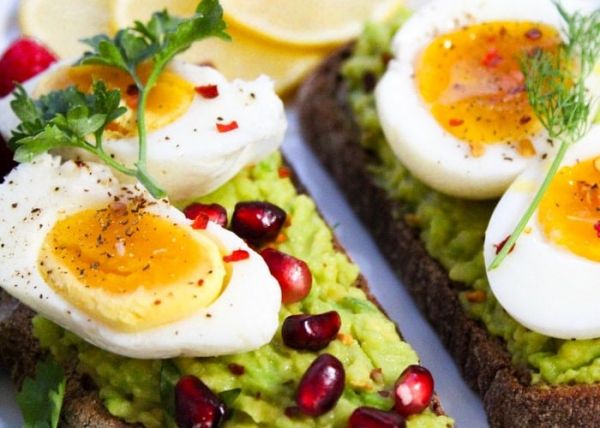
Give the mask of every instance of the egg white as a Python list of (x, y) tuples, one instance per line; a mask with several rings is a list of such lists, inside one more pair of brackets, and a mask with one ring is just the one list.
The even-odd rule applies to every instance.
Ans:
[[(219, 97), (208, 99), (196, 94), (188, 110), (181, 116), (166, 126), (148, 133), (147, 165), (149, 173), (174, 201), (197, 197), (209, 193), (233, 177), (244, 167), (256, 163), (281, 146), (287, 125), (283, 104), (274, 91), (273, 83), (267, 76), (263, 76), (252, 82), (237, 80), (230, 82), (214, 68), (173, 61), (167, 69), (195, 86), (218, 85)], [(138, 141), (136, 137), (106, 140), (104, 147), (106, 152), (128, 166), (134, 166), (138, 156)], [(20, 122), (9, 107), (12, 96), (0, 99), (0, 132), (5, 139), (10, 138), (11, 132)], [(50, 74), (74, 62), (63, 60), (24, 84), (24, 88), (31, 97), (41, 82)], [(61, 149), (53, 152), (65, 158), (95, 161), (94, 157), (88, 152), (76, 149)], [(226, 124), (236, 120), (239, 128), (228, 132), (219, 132), (216, 127), (217, 122)], [(119, 176), (121, 181), (133, 182), (130, 177)]]
[[(263, 259), (234, 234), (211, 222), (205, 232), (228, 253), (241, 248), (250, 254), (249, 259), (231, 263), (231, 276), (222, 293), (212, 304), (197, 311), (193, 316), (170, 324), (136, 333), (126, 333), (114, 330), (71, 305), (46, 284), (37, 267), (39, 252), (45, 237), (58, 219), (75, 212), (109, 204), (115, 195), (127, 197), (141, 196), (150, 202), (155, 200), (139, 185), (121, 185), (109, 168), (95, 163), (80, 164), (70, 161), (61, 164), (61, 159), (44, 154), (27, 164), (21, 164), (11, 172), (0, 186), (0, 286), (13, 296), (42, 315), (76, 334), (89, 342), (106, 350), (125, 356), (144, 359), (183, 356), (214, 356), (248, 351), (269, 343), (278, 327), (278, 315), (281, 303), (280, 287), (269, 271)], [(191, 222), (180, 212), (163, 199), (145, 208), (148, 212), (159, 215), (187, 228)]]
[[(527, 226), (531, 233), (522, 233), (513, 250), (498, 268), (488, 272), (488, 278), (492, 291), (505, 310), (520, 323), (530, 329), (548, 336), (566, 339), (576, 338), (581, 339), (600, 337), (600, 264), (575, 254), (547, 239), (538, 220), (537, 210)], [(486, 234), (484, 248), (485, 264), (489, 266), (496, 254), (496, 248), (514, 229), (519, 219), (529, 205), (545, 176), (550, 165), (549, 161), (532, 165), (521, 174), (509, 188), (498, 204), (491, 218)], [(600, 126), (595, 126), (590, 133), (569, 150), (561, 166), (571, 165), (600, 155)]]
[[(487, 144), (484, 155), (477, 158), (472, 156), (469, 145), (447, 132), (436, 120), (423, 100), (415, 82), (415, 65), (422, 51), (439, 35), (454, 31), (464, 26), (489, 21), (528, 21), (550, 25), (561, 29), (561, 18), (552, 0), (464, 0), (458, 1), (434, 0), (418, 10), (394, 37), (392, 45), (394, 57), (375, 91), (377, 111), (386, 138), (397, 157), (415, 176), (433, 188), (449, 195), (472, 199), (485, 199), (500, 196), (513, 180), (534, 158), (524, 158), (513, 148), (506, 144)], [(553, 152), (544, 131), (532, 140), (536, 153), (541, 155)]]

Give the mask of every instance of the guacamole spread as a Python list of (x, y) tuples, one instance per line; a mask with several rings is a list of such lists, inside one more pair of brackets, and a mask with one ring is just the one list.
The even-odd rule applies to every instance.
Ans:
[[(315, 419), (286, 413), (286, 408), (294, 405), (295, 391), (300, 379), (317, 354), (313, 352), (294, 351), (283, 344), (279, 333), (270, 344), (252, 352), (216, 358), (180, 358), (172, 360), (181, 373), (196, 375), (215, 392), (240, 391), (232, 406), (234, 411), (226, 426), (245, 427), (346, 427), (349, 416), (356, 407), (366, 405), (384, 409), (391, 409), (392, 401), (386, 393), (406, 366), (418, 362), (417, 355), (399, 336), (393, 323), (387, 319), (355, 284), (358, 274), (358, 268), (334, 247), (332, 233), (319, 215), (311, 198), (297, 193), (290, 179), (279, 173), (282, 165), (280, 154), (275, 154), (254, 167), (247, 169), (212, 194), (202, 198), (201, 202), (216, 202), (226, 207), (230, 216), (237, 201), (268, 200), (286, 210), (292, 222), (284, 229), (285, 239), (277, 247), (306, 261), (311, 268), (314, 279), (311, 294), (303, 301), (281, 308), (280, 319), (299, 312), (314, 314), (336, 309), (342, 317), (342, 333), (323, 351), (335, 355), (343, 362), (346, 372), (346, 389), (333, 411)], [(34, 319), (34, 332), (42, 344), (60, 361), (76, 358), (79, 362), (79, 370), (92, 376), (100, 388), (100, 396), (111, 413), (130, 422), (140, 422), (149, 428), (166, 426), (160, 398), (160, 374), (162, 362), (157, 360), (136, 360), (118, 356), (96, 348), (45, 319), (38, 317)], [(408, 426), (413, 428), (446, 427), (452, 420), (427, 412), (410, 418)]]
[(392, 197), (402, 201), (406, 211), (395, 213), (399, 218), (403, 217), (420, 228), (422, 239), (430, 255), (439, 261), (448, 271), (451, 279), (464, 284), (465, 288), (460, 293), (461, 302), (469, 315), (482, 322), (490, 333), (503, 339), (512, 356), (514, 364), (531, 369), (533, 383), (563, 384), (568, 383), (592, 383), (600, 381), (600, 339), (567, 341), (550, 338), (531, 331), (520, 325), (507, 314), (494, 297), (489, 287), (482, 252), (485, 231), (496, 202), (473, 202), (446, 196), (429, 188), (414, 178), (397, 159), (385, 141), (377, 116), (372, 86), (364, 83), (378, 79), (385, 70), (387, 60), (391, 57), (390, 46), (391, 39), (406, 17), (405, 13), (389, 25), (369, 24), (357, 43), (353, 55), (344, 65), (343, 73), (350, 89), (350, 102), (362, 131), (362, 145), (376, 154), (377, 161), (369, 167), (379, 185)]

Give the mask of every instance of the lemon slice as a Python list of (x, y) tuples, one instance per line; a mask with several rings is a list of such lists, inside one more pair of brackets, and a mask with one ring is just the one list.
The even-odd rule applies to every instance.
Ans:
[(109, 14), (108, 10), (109, 0), (21, 0), (19, 12), (19, 23), (23, 34), (40, 40), (58, 56), (66, 58), (80, 56), (86, 49), (85, 45), (79, 40), (110, 31), (108, 27)]
[[(234, 40), (229, 42), (215, 38), (211, 38), (195, 43), (188, 51), (183, 54), (181, 59), (196, 64), (209, 64), (214, 66), (229, 79), (239, 78), (247, 80), (254, 79), (263, 74), (270, 76), (275, 82), (275, 89), (281, 95), (288, 93), (299, 83), (306, 74), (316, 66), (329, 51), (322, 49), (300, 49), (258, 38), (252, 34), (231, 26), (227, 30)], [(146, 0), (142, 9), (137, 0), (111, 0), (110, 6), (111, 14), (111, 20), (110, 25), (113, 30), (129, 26), (136, 20), (145, 21), (149, 19), (153, 11), (167, 9), (171, 14), (181, 16), (190, 16), (194, 11), (197, 4), (197, 0)]]
[(399, 0), (242, 0), (221, 0), (226, 17), (231, 24), (245, 29), (263, 37), (283, 43), (304, 46), (328, 46), (342, 43), (359, 35), (366, 20), (380, 21), (397, 11), (403, 2)]

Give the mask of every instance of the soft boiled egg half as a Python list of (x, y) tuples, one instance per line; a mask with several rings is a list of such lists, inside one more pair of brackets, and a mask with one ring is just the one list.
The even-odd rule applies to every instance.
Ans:
[[(557, 173), (544, 196), (539, 207), (515, 245), (499, 267), (488, 272), (488, 277), (491, 288), (501, 305), (519, 322), (530, 329), (549, 336), (565, 339), (575, 338), (580, 339), (600, 337), (600, 129), (596, 125), (590, 133), (569, 150)], [(485, 262), (488, 267), (529, 205), (547, 173), (550, 164), (549, 160), (543, 163), (533, 164), (521, 174), (509, 188), (498, 204), (491, 218), (486, 234), (484, 252)]]
[(196, 230), (184, 215), (165, 200), (155, 200), (138, 184), (120, 184), (108, 167), (99, 164), (68, 161), (62, 164), (60, 159), (44, 153), (30, 163), (18, 165), (0, 185), (0, 285), (10, 294), (39, 313), (99, 347), (118, 354), (136, 358), (164, 358), (178, 356), (213, 356), (248, 351), (269, 343), (277, 328), (281, 297), (280, 287), (263, 260), (236, 235), (211, 222), (206, 229)]
[[(148, 129), (147, 165), (151, 177), (165, 189), (172, 200), (181, 200), (196, 197), (210, 192), (231, 178), (244, 167), (258, 162), (280, 146), (287, 126), (282, 102), (275, 93), (272, 80), (264, 76), (252, 82), (237, 80), (229, 82), (214, 68), (173, 61), (161, 75), (147, 98), (146, 125)], [(129, 109), (126, 114), (109, 125), (104, 146), (106, 152), (127, 166), (133, 166), (138, 157), (137, 118), (138, 91), (131, 78), (123, 72), (114, 68), (95, 65), (74, 66), (64, 61), (55, 65), (26, 83), (23, 87), (34, 100), (51, 91), (75, 85), (83, 92), (90, 92), (93, 81), (102, 80), (111, 89), (120, 89), (123, 105)], [(7, 141), (19, 121), (10, 108), (11, 95), (0, 100), (0, 132)], [(72, 159), (95, 160), (88, 152), (75, 149), (65, 149), (54, 153)], [(144, 81), (150, 69), (147, 65), (140, 67), (139, 74)]]
[(535, 49), (554, 49), (561, 41), (559, 30), (562, 26), (561, 18), (556, 6), (551, 0), (463, 0), (459, 1), (435, 0), (418, 10), (394, 37), (392, 47), (394, 56), (375, 91), (378, 115), (387, 140), (398, 158), (415, 176), (438, 191), (454, 196), (471, 199), (484, 199), (500, 196), (514, 179), (532, 160), (548, 156), (554, 149), (529, 104), (518, 58)]

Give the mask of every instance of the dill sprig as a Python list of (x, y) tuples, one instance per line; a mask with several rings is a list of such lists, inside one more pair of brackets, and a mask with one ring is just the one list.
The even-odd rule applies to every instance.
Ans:
[(560, 4), (555, 3), (564, 22), (565, 41), (556, 50), (542, 50), (538, 49), (528, 53), (521, 58), (520, 65), (525, 78), (525, 83), (531, 107), (550, 137), (560, 145), (546, 176), (532, 201), (506, 242), (493, 260), (488, 269), (491, 270), (499, 266), (506, 257), (537, 209), (544, 195), (557, 172), (569, 147), (582, 138), (589, 130), (593, 108), (593, 102), (585, 86), (586, 80), (593, 71), (600, 54), (600, 8), (587, 16), (577, 12), (570, 14)]

